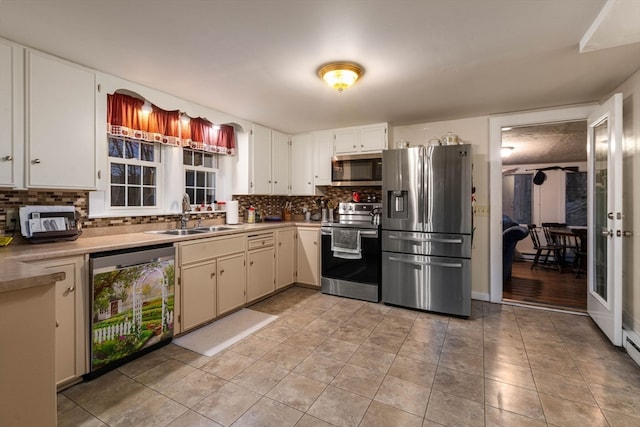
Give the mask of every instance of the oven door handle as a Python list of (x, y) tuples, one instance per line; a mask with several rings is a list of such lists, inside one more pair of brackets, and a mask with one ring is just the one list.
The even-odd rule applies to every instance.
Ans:
[(406, 260), (401, 258), (393, 257), (386, 258), (390, 261), (421, 266), (434, 266), (438, 267), (457, 268), (461, 268), (463, 267), (462, 263), (447, 263), (441, 262), (419, 261), (414, 261)]
[[(360, 233), (361, 237), (369, 238), (370, 237), (374, 237), (374, 238), (378, 237), (378, 231), (376, 230), (360, 230)], [(321, 235), (325, 235), (330, 236), (331, 234), (331, 229), (321, 229)]]
[(463, 244), (463, 239), (460, 238), (456, 239), (434, 238), (412, 238), (399, 236), (390, 234), (389, 239), (397, 240), (401, 240), (420, 243), (428, 243), (430, 242), (445, 243)]

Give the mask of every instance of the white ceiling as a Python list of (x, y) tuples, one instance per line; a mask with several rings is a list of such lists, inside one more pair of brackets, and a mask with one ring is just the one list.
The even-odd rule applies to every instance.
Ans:
[[(402, 125), (594, 101), (606, 95), (640, 67), (640, 42), (581, 54), (578, 44), (604, 5), (606, 0), (324, 0), (320, 1), (288, 0), (0, 0), (0, 36), (59, 56), (288, 133), (380, 122)], [(365, 76), (352, 88), (340, 94), (328, 88), (316, 75), (317, 66), (332, 60), (354, 60), (366, 68)]]

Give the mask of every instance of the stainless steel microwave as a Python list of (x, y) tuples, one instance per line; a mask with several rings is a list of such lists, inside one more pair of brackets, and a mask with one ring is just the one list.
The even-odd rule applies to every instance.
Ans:
[(378, 186), (382, 185), (382, 153), (372, 153), (370, 154), (347, 155), (335, 156), (332, 159), (332, 186)]

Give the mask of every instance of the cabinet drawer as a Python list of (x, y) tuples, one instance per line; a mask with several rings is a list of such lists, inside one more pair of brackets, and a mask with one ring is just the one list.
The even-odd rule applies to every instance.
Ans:
[(274, 246), (275, 242), (275, 238), (273, 233), (263, 233), (265, 234), (249, 235), (247, 241), (248, 246), (248, 250), (252, 250), (261, 248), (266, 247)]
[(245, 240), (244, 236), (235, 236), (226, 238), (224, 237), (209, 239), (203, 241), (187, 242), (180, 245), (180, 259), (181, 264), (185, 264), (213, 258), (220, 256), (245, 251)]

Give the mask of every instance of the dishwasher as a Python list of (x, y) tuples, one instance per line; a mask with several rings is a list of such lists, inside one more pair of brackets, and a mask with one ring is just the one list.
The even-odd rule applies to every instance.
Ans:
[(173, 336), (175, 277), (175, 249), (173, 245), (159, 245), (137, 248), (90, 254), (90, 338), (90, 372), (83, 377), (90, 380), (170, 342)]

